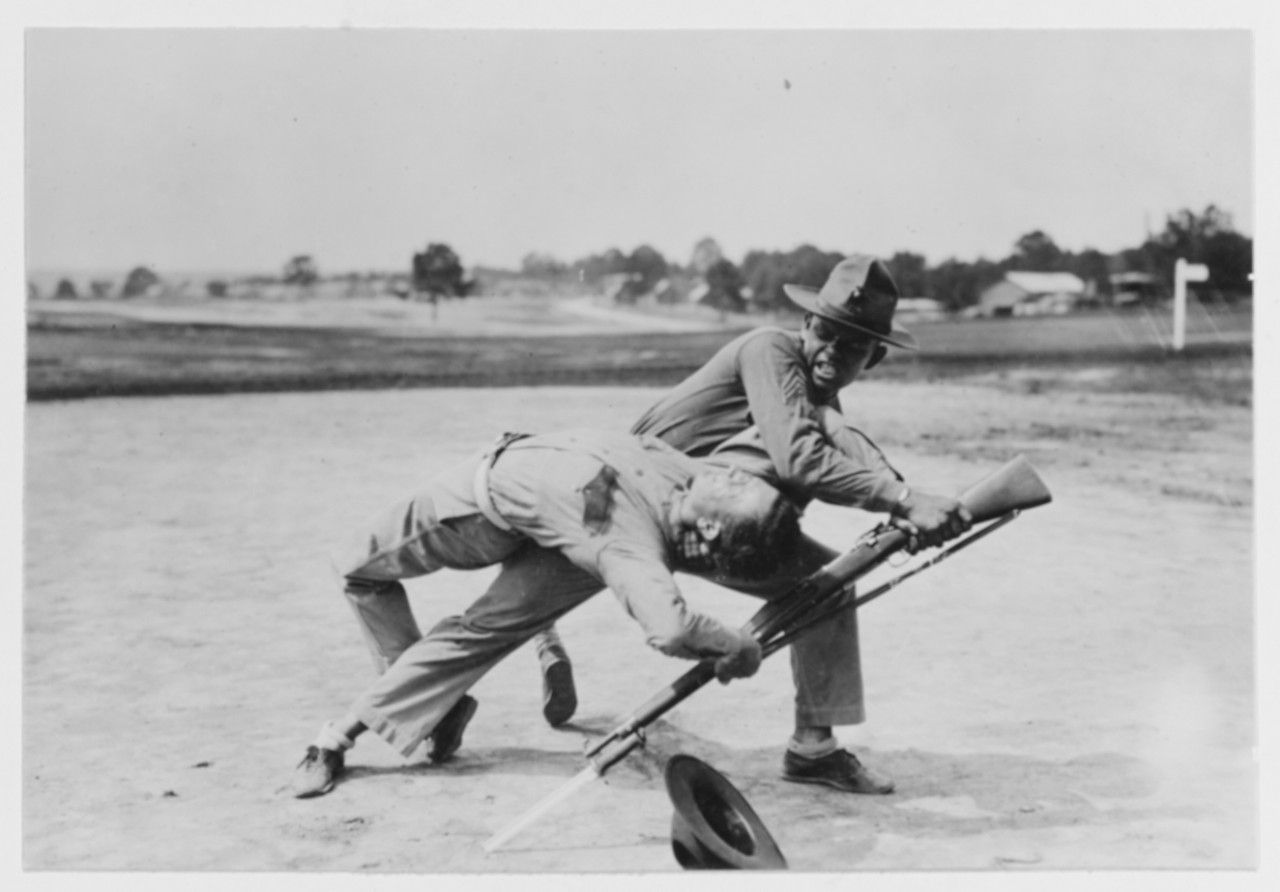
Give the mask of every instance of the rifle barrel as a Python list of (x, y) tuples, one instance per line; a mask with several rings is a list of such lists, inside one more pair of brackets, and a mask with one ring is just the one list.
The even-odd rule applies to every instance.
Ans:
[(611, 743), (624, 737), (649, 724), (658, 717), (681, 702), (714, 678), (715, 670), (713, 661), (707, 660), (698, 663), (669, 685), (665, 687), (634, 711), (608, 735), (598, 741), (585, 752), (588, 757), (594, 756)]
[(573, 795), (580, 789), (601, 776), (595, 764), (591, 763), (572, 779), (532, 807), (482, 844), (483, 851), (490, 854), (500, 848), (525, 829), (566, 799)]
[[(800, 582), (787, 596), (765, 604), (743, 628), (764, 647), (764, 656), (769, 656), (832, 613), (825, 603), (907, 544), (908, 535), (895, 527), (880, 526), (872, 531), (848, 551)], [(590, 762), (583, 771), (482, 844), (485, 852), (494, 852), (514, 836), (644, 743), (642, 729), (714, 678), (714, 662), (709, 660), (699, 663), (636, 710), (625, 721), (586, 752)], [(1023, 456), (1018, 457), (959, 496), (978, 523), (997, 521), (960, 541), (931, 560), (856, 600), (858, 605), (880, 596), (907, 578), (936, 563), (1016, 517), (1020, 511), (1052, 501), (1050, 491)], [(607, 746), (617, 743), (613, 750), (601, 756)]]

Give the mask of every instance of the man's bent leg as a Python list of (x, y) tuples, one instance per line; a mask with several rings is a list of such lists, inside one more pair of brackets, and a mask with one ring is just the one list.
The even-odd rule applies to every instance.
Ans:
[(450, 492), (455, 477), (465, 477), (469, 486), (472, 461), (434, 479), (424, 490), (382, 512), (353, 537), (344, 549), (333, 557), (334, 567), (344, 578), (344, 592), (353, 609), (377, 672), (383, 672), (421, 635), (400, 580), (428, 575), (443, 567), (458, 569), (473, 569), (497, 564), (524, 545), (527, 540), (517, 533), (499, 529), (479, 514), (441, 517), (436, 505), (443, 499), (457, 500)]
[(543, 679), (543, 715), (550, 726), (559, 727), (571, 719), (578, 706), (571, 662), (556, 628), (551, 625), (535, 636), (534, 641)]
[(426, 738), (462, 695), (502, 659), (569, 610), (603, 589), (601, 583), (558, 553), (528, 546), (509, 558), (487, 592), (461, 616), (446, 618), (404, 653), (354, 704), (351, 712), (407, 757)]
[[(832, 729), (836, 725), (857, 724), (865, 720), (856, 610), (852, 591), (840, 597), (845, 607), (809, 631), (791, 646), (791, 666), (796, 693), (795, 730), (784, 754), (783, 777), (789, 781), (826, 785), (851, 793), (888, 793), (894, 789), (892, 780), (863, 766), (856, 756), (840, 748)], [(782, 567), (774, 577), (761, 583), (732, 586), (746, 592), (773, 599), (785, 597), (797, 583), (837, 557), (837, 553), (807, 536), (803, 538), (794, 559)]]
[(865, 721), (865, 713), (856, 609), (852, 606), (853, 595), (844, 596), (847, 605), (833, 616), (817, 626), (791, 646), (791, 668), (796, 691), (795, 720), (798, 727), (860, 724)]
[(386, 582), (348, 578), (344, 587), (344, 593), (356, 616), (361, 633), (370, 653), (377, 673), (382, 674), (406, 650), (422, 637), (411, 609), (405, 589), (398, 581)]
[[(855, 594), (851, 591), (839, 597), (843, 607), (791, 646), (791, 662), (796, 691), (795, 731), (783, 758), (783, 778), (793, 782), (826, 785), (845, 792), (864, 794), (886, 794), (893, 791), (894, 783), (888, 776), (864, 766), (855, 755), (840, 747), (831, 726), (857, 724), (865, 720)], [(807, 537), (799, 555), (801, 575), (808, 575), (835, 557), (836, 553)]]

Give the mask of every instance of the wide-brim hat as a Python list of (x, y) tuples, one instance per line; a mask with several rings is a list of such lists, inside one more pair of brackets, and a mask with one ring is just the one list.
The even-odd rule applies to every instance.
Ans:
[(801, 285), (785, 284), (783, 288), (788, 297), (805, 310), (826, 320), (904, 349), (918, 349), (917, 340), (905, 329), (893, 322), (893, 318), (899, 296), (898, 289), (887, 268), (880, 260), (866, 255), (852, 255), (837, 263), (820, 291)]
[(740, 792), (724, 776), (709, 765), (691, 756), (680, 754), (669, 759), (665, 771), (666, 786), (675, 809), (672, 821), (672, 848), (678, 862), (686, 869), (787, 870), (787, 862), (768, 830)]

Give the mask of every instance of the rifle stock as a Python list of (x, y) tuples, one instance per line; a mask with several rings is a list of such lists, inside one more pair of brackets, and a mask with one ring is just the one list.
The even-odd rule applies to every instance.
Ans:
[(1019, 455), (1001, 468), (958, 496), (958, 500), (970, 510), (975, 523), (982, 523), (1013, 511), (1030, 509), (1050, 502), (1052, 497), (1047, 486), (1024, 456)]
[[(763, 645), (767, 657), (818, 621), (825, 604), (907, 545), (909, 536), (895, 527), (881, 525), (868, 532), (849, 550), (798, 583), (788, 594), (765, 604), (743, 628)], [(586, 782), (600, 776), (644, 742), (643, 729), (716, 677), (712, 660), (700, 662), (669, 685), (660, 690), (607, 735), (585, 751), (590, 764), (577, 778), (539, 803), (484, 844), (485, 851), (492, 852)], [(997, 520), (1002, 524), (1017, 512), (1048, 503), (1052, 498), (1047, 486), (1024, 456), (1018, 456), (956, 497), (973, 515), (974, 524)], [(952, 546), (953, 551), (998, 525), (987, 528)]]

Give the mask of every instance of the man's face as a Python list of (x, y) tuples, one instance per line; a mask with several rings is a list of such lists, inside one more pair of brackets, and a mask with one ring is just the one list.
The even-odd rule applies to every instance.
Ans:
[(761, 520), (766, 516), (779, 496), (777, 490), (755, 477), (736, 468), (707, 470), (696, 475), (690, 483), (688, 496), (690, 508), (697, 514), (724, 520), (728, 517)]
[(780, 496), (777, 491), (759, 479), (739, 469), (717, 469), (703, 470), (693, 478), (684, 497), (682, 508), (684, 525), (678, 534), (677, 549), (682, 565), (688, 569), (707, 569), (716, 563), (718, 541), (728, 528), (744, 524), (760, 525)]
[(833, 394), (853, 382), (865, 367), (878, 343), (876, 339), (846, 327), (833, 323), (810, 313), (805, 319), (801, 332), (801, 345), (810, 381), (816, 390), (825, 396)]
[(798, 512), (778, 491), (761, 480), (740, 470), (706, 469), (693, 479), (685, 493), (681, 512), (682, 526), (677, 544), (677, 566), (690, 572), (713, 572), (717, 578), (734, 579), (762, 578), (772, 572), (777, 562), (793, 549), (800, 532)]

